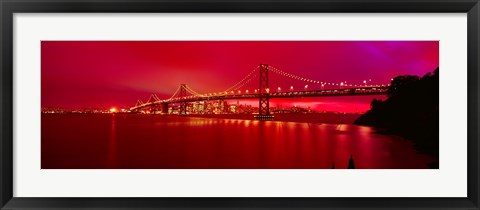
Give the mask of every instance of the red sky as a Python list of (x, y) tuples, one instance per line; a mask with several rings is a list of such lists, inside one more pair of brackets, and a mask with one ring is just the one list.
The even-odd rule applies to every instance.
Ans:
[[(41, 41), (41, 107), (85, 108), (102, 107), (126, 107), (135, 105), (138, 98), (146, 101), (151, 93), (156, 93), (161, 99), (170, 97), (182, 82), (199, 93), (223, 91), (242, 79), (262, 62), (289, 73), (311, 79), (328, 82), (340, 82), (345, 81), (349, 84), (360, 84), (365, 80), (375, 84), (386, 84), (397, 75), (415, 75), (422, 76), (428, 72), (432, 72), (439, 64), (439, 45), (437, 41)], [(273, 102), (288, 105), (310, 106), (318, 110), (350, 112), (366, 111), (373, 96), (357, 96), (355, 97), (335, 97), (281, 101)], [(307, 84), (270, 73), (270, 87), (302, 87)], [(258, 81), (253, 81), (243, 89), (257, 89)]]

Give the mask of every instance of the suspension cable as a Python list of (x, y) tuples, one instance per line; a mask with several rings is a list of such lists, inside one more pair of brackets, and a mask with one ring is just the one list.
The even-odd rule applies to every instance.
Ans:
[(171, 99), (175, 98), (179, 91), (180, 91), (181, 87), (182, 86), (178, 86), (177, 90), (176, 90), (172, 96), (168, 99), (164, 100), (166, 101), (173, 100)]
[[(237, 83), (224, 91), (228, 92), (229, 92), (229, 91), (238, 89), (240, 87), (236, 87), (246, 80), (256, 72), (259, 68), (259, 66), (256, 67), (245, 77)], [(242, 87), (244, 85), (243, 83)]]

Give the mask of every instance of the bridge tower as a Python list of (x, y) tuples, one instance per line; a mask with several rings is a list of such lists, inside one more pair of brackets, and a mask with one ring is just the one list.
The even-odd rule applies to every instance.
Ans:
[(186, 95), (187, 93), (186, 88), (186, 84), (181, 84), (180, 92), (179, 94), (180, 100), (180, 104), (179, 115), (187, 115), (187, 110)]
[(265, 119), (274, 118), (272, 117), (274, 116), (270, 115), (269, 104), (269, 98), (270, 92), (268, 82), (268, 65), (266, 64), (260, 64), (260, 69), (259, 74), (260, 72), (259, 83), (259, 115), (254, 117), (258, 119)]

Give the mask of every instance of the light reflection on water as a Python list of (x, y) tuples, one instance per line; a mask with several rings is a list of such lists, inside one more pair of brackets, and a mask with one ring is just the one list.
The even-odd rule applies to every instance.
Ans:
[(348, 124), (327, 124), (229, 119), (202, 118), (150, 115), (117, 115), (42, 115), (42, 168), (185, 168), (246, 168), (250, 169), (267, 168), (278, 168), (307, 169), (330, 168), (334, 162), (336, 168), (347, 168), (349, 156), (353, 155), (356, 168), (425, 168), (432, 159), (415, 151), (411, 142), (394, 136), (373, 134), (373, 128)]
[(116, 116), (114, 115), (112, 115), (111, 124), (111, 128), (109, 144), (108, 149), (108, 156), (106, 164), (111, 165), (113, 168), (116, 164), (117, 156), (117, 139), (116, 132), (117, 134), (116, 127)]

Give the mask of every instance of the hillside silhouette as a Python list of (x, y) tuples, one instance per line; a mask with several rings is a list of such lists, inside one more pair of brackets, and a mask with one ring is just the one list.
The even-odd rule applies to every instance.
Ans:
[(354, 124), (371, 126), (379, 128), (379, 132), (398, 135), (413, 141), (418, 151), (438, 157), (439, 151), (439, 68), (438, 68), (422, 77), (407, 75), (394, 77), (388, 90), (388, 97), (385, 101), (374, 99), (371, 103), (371, 109), (367, 112), (355, 120)]

